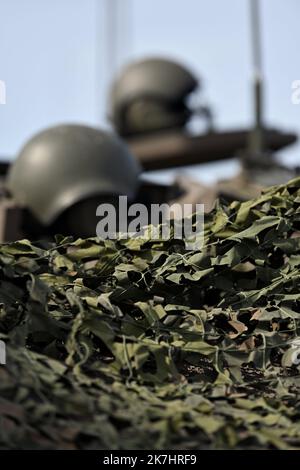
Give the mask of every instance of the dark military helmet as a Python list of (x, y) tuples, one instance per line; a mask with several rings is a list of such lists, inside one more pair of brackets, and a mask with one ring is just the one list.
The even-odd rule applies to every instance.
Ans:
[(165, 59), (153, 58), (135, 62), (125, 68), (112, 87), (110, 107), (110, 118), (115, 128), (120, 135), (127, 136), (159, 130), (184, 126), (191, 115), (186, 102), (188, 95), (197, 88), (198, 82), (190, 72), (175, 62)]
[(89, 198), (125, 195), (130, 199), (134, 199), (138, 186), (138, 180), (140, 169), (139, 165), (130, 153), (126, 145), (115, 135), (90, 127), (78, 125), (61, 125), (43, 131), (31, 138), (22, 149), (8, 174), (7, 186), (15, 201), (29, 210), (41, 224), (47, 226), (53, 223), (64, 211)]

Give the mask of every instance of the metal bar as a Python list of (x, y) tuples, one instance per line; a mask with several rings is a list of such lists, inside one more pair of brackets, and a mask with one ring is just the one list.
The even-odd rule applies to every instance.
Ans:
[[(247, 147), (249, 136), (249, 130), (234, 130), (227, 132), (212, 132), (199, 136), (192, 136), (184, 134), (172, 132), (167, 132), (149, 136), (143, 136), (131, 139), (127, 141), (132, 152), (141, 163), (145, 170), (150, 170), (165, 169), (180, 166), (198, 164), (233, 158), (240, 151)], [(265, 138), (266, 148), (274, 151), (278, 150), (295, 142), (297, 138), (296, 134), (282, 132), (272, 129), (265, 129)]]

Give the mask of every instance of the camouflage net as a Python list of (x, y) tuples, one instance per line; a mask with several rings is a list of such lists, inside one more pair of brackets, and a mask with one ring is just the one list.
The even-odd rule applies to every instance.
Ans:
[(300, 288), (300, 177), (286, 185), (270, 188), (259, 199), (223, 206), (220, 202), (206, 219), (204, 248), (199, 251), (186, 251), (181, 240), (154, 241), (135, 239), (113, 241), (96, 239), (76, 240), (58, 236), (55, 243), (21, 241), (0, 246), (0, 338), (7, 343), (7, 364), (0, 367), (0, 449), (147, 449), (300, 448)]

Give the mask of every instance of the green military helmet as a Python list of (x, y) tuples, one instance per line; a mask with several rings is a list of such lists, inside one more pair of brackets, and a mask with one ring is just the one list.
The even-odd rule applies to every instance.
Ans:
[(129, 64), (122, 72), (112, 87), (110, 105), (110, 118), (117, 132), (122, 136), (126, 136), (166, 129), (183, 127), (191, 116), (191, 112), (187, 105), (187, 98), (198, 86), (198, 80), (184, 67), (171, 60), (159, 58), (149, 58)]
[(39, 222), (45, 226), (51, 225), (64, 211), (88, 199), (97, 199), (126, 195), (129, 199), (133, 199), (138, 188), (140, 168), (138, 163), (131, 154), (126, 146), (116, 135), (90, 127), (79, 125), (60, 125), (42, 131), (29, 140), (22, 149), (8, 174), (7, 187), (12, 196), (17, 203), (27, 208)]

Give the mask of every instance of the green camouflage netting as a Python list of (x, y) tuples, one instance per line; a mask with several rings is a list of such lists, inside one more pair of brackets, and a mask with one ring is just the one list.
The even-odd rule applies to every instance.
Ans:
[(300, 448), (300, 288), (300, 177), (283, 186), (271, 188), (258, 199), (243, 203), (235, 202), (228, 206), (218, 205), (206, 219), (204, 248), (200, 251), (186, 251), (181, 240), (149, 241), (135, 238), (117, 241), (93, 239), (73, 241), (69, 238), (57, 237), (56, 243), (31, 243), (26, 240), (0, 246), (0, 336), (7, 344), (7, 364), (0, 367), (0, 448), (50, 449), (65, 448), (123, 449)]

